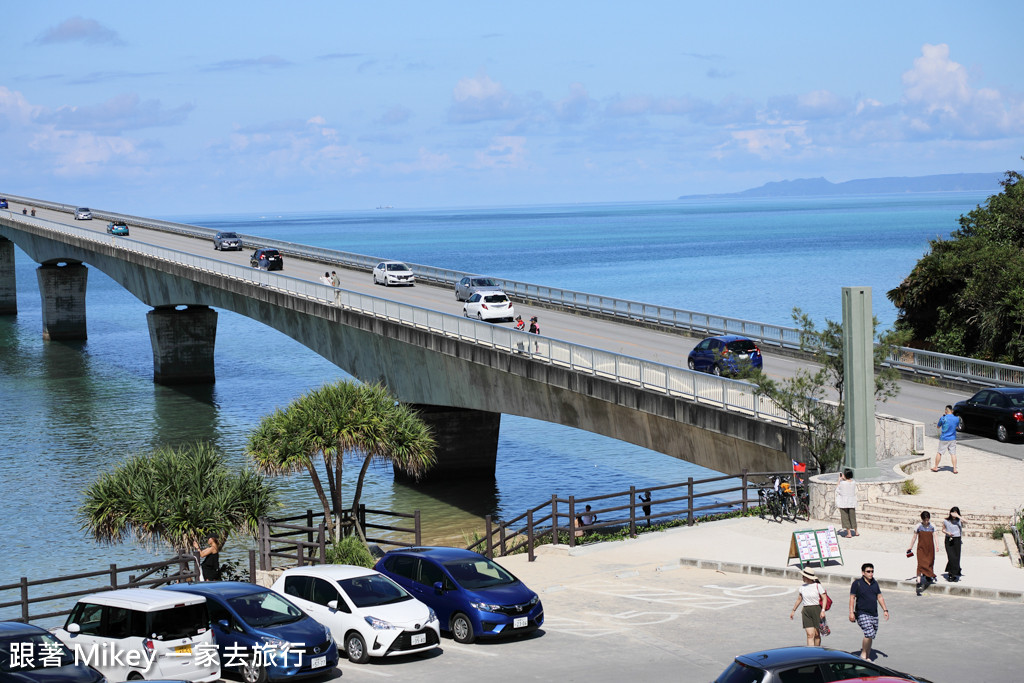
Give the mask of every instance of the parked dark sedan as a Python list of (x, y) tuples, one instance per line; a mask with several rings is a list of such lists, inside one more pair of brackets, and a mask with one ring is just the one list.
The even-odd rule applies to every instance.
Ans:
[(76, 663), (73, 652), (52, 634), (37, 626), (13, 622), (0, 622), (0, 683), (9, 681), (19, 683), (38, 682), (85, 683), (106, 683), (103, 675), (88, 665)]
[(845, 681), (884, 676), (922, 683), (931, 683), (926, 679), (898, 672), (860, 658), (847, 652), (817, 647), (797, 646), (760, 651), (738, 656), (713, 683), (782, 683), (788, 681), (800, 681), (810, 683), (822, 683), (833, 681)]
[(1012, 438), (1024, 436), (1024, 388), (991, 388), (981, 390), (969, 399), (954, 404), (953, 413), (961, 419), (958, 429), (988, 433), (994, 433), (998, 441), (1005, 442)]
[(268, 271), (275, 270), (283, 270), (283, 257), (277, 249), (266, 248), (256, 249), (251, 257), (250, 262), (252, 267)]

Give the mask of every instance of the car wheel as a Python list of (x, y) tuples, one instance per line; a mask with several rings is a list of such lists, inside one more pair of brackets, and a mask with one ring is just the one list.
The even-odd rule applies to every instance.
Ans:
[(463, 314), (464, 312), (464, 317), (469, 318), (470, 318), (470, 315), (467, 309), (464, 308)]
[(265, 667), (249, 658), (242, 667), (242, 676), (245, 683), (268, 683), (269, 677)]
[(688, 359), (687, 365), (690, 370), (695, 370), (695, 364), (693, 360), (694, 359)]
[(137, 672), (133, 672), (127, 676), (127, 681), (145, 680), (141, 674)]
[(483, 311), (478, 311), (477, 316), (480, 321), (483, 321), (482, 312)]
[(461, 613), (457, 613), (452, 619), (451, 630), (453, 638), (456, 642), (464, 644), (469, 644), (474, 642), (475, 636), (472, 623), (467, 616)]
[(354, 663), (359, 664), (365, 663), (369, 660), (369, 656), (364, 639), (357, 633), (350, 633), (345, 640), (345, 649), (349, 660)]
[(996, 437), (999, 442), (1004, 443), (1008, 441), (1009, 437), (1009, 432), (1007, 428), (1004, 424), (998, 424), (996, 428)]
[(965, 430), (965, 421), (963, 417), (958, 415), (959, 419), (956, 429), (957, 432), (961, 432)]
[(716, 376), (721, 376), (722, 372), (720, 366), (716, 364), (716, 365), (712, 366), (711, 373)]

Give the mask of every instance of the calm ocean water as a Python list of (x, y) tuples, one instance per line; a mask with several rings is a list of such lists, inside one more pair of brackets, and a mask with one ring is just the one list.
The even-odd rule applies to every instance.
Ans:
[[(875, 313), (886, 327), (896, 316), (884, 294), (906, 275), (932, 239), (955, 230), (957, 217), (985, 199), (986, 194), (956, 194), (520, 207), (511, 209), (391, 210), (274, 215), (167, 216), (163, 218), (360, 253), (393, 258), (767, 322), (789, 324), (791, 307), (798, 305), (818, 320), (841, 317), (840, 287), (873, 286)], [(197, 439), (211, 440), (241, 466), (246, 436), (262, 416), (321, 383), (346, 374), (282, 334), (230, 312), (220, 311), (216, 351), (216, 385), (184, 390), (154, 385), (145, 306), (96, 269), (90, 269), (87, 300), (88, 342), (43, 344), (35, 264), (18, 249), (16, 257), (19, 315), (0, 319), (0, 545), (9, 557), (0, 566), (0, 585), (24, 576), (52, 576), (151, 559), (154, 553), (131, 545), (100, 547), (86, 537), (75, 516), (83, 486), (131, 453)], [(363, 496), (370, 507), (420, 511), (431, 539), (458, 543), (481, 527), (482, 514), (513, 516), (555, 494), (585, 495), (711, 476), (712, 472), (632, 445), (546, 423), (505, 415), (499, 441), (498, 470), (494, 489), (420, 491), (393, 483), (390, 470), (375, 470)], [(305, 477), (279, 479), (289, 512), (317, 506)], [(228, 551), (241, 552), (243, 540), (229, 541)]]

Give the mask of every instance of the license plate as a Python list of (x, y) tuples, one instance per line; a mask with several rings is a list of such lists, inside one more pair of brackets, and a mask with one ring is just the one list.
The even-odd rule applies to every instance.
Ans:
[(411, 636), (411, 645), (415, 646), (418, 645), (422, 645), (426, 643), (426, 634), (415, 634)]
[(192, 654), (192, 647), (190, 643), (186, 645), (176, 646), (173, 651), (177, 654)]
[(513, 626), (515, 628), (525, 628), (528, 624), (528, 617), (519, 617), (514, 619)]
[(326, 666), (327, 662), (326, 656), (312, 658), (311, 663), (311, 668), (321, 668)]
[(749, 354), (739, 354), (739, 358), (742, 360), (745, 360), (749, 358)]

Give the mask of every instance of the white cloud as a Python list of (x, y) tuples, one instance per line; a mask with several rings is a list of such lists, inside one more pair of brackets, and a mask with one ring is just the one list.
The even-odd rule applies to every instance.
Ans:
[(517, 98), (506, 91), (502, 85), (484, 74), (474, 78), (463, 78), (456, 84), (452, 94), (452, 103), (449, 109), (449, 120), (456, 123), (474, 123), (492, 120), (512, 119), (522, 115), (522, 107)]
[(34, 42), (40, 45), (68, 42), (80, 42), (94, 44), (101, 44), (122, 45), (123, 42), (115, 31), (104, 26), (94, 20), (78, 16), (66, 20), (55, 26), (44, 31)]
[(116, 96), (98, 105), (76, 106), (63, 106), (52, 112), (39, 113), (36, 117), (37, 121), (44, 124), (52, 124), (59, 129), (68, 130), (85, 130), (108, 133), (118, 133), (128, 130), (154, 127), (173, 126), (184, 122), (188, 115), (195, 107), (190, 104), (181, 105), (172, 109), (164, 108), (159, 100), (142, 101), (137, 94), (131, 93)]
[(526, 139), (521, 136), (501, 136), (494, 139), (486, 149), (478, 151), (475, 156), (475, 168), (484, 169), (521, 169), (526, 167)]

